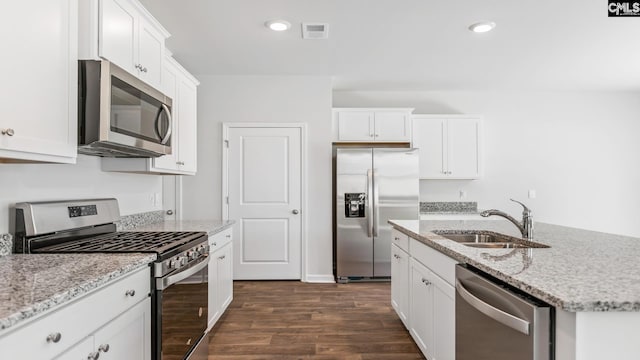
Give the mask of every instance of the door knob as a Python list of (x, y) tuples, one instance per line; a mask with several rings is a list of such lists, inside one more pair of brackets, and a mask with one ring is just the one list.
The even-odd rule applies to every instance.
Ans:
[(291, 212), (295, 215), (299, 214), (299, 210), (295, 209)]

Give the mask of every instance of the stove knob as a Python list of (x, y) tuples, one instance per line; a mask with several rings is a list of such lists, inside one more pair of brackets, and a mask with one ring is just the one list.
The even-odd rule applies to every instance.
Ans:
[(176, 260), (173, 260), (173, 259), (169, 261), (168, 264), (168, 268), (170, 269), (175, 267), (176, 265)]
[(180, 257), (180, 262), (182, 266), (186, 265), (188, 262), (188, 258), (187, 256), (184, 256)]

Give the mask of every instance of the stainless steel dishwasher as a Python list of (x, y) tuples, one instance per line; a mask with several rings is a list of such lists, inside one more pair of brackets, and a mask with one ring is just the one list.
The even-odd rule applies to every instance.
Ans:
[(456, 360), (549, 360), (554, 358), (553, 339), (553, 309), (550, 305), (512, 289), (478, 270), (464, 265), (456, 265), (456, 339)]

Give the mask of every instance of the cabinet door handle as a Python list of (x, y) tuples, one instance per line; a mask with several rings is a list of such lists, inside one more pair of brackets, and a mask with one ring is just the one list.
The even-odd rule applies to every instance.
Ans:
[(95, 360), (99, 359), (99, 354), (100, 356), (99, 352), (93, 352), (91, 353), (87, 356), (87, 359), (90, 360)]
[(108, 344), (101, 344), (98, 349), (99, 352), (105, 352), (105, 353), (109, 351), (110, 347), (110, 345)]
[(226, 235), (227, 238), (231, 238), (231, 235), (229, 234)]
[(58, 343), (61, 339), (61, 333), (57, 332), (53, 333), (52, 333), (47, 336), (46, 341), (49, 343)]
[(4, 129), (1, 131), (2, 135), (14, 136), (15, 132), (14, 129), (8, 128), (9, 129)]
[(215, 247), (216, 245), (217, 247), (217, 243), (215, 242), (211, 245)]
[(220, 260), (221, 260), (225, 259), (226, 255), (223, 255), (217, 258)]
[(396, 254), (394, 254), (394, 258), (398, 259), (402, 259), (400, 258), (402, 257)]
[(398, 237), (394, 237), (395, 242), (396, 241), (399, 241), (401, 239)]
[(131, 297), (135, 296), (135, 290), (133, 289), (129, 289), (131, 290), (127, 290), (125, 294), (127, 296), (131, 296)]
[(427, 286), (431, 285), (432, 284), (429, 280), (422, 278), (421, 281)]

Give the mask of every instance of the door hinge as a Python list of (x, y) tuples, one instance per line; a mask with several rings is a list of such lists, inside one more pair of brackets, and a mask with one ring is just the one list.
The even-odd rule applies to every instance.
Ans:
[(226, 140), (224, 140), (225, 146), (227, 148), (229, 148), (229, 140), (224, 139)]

